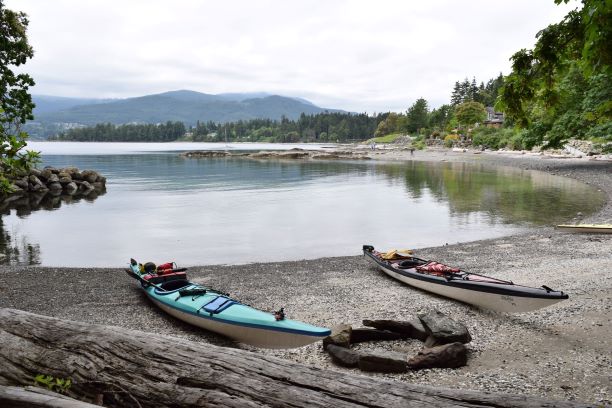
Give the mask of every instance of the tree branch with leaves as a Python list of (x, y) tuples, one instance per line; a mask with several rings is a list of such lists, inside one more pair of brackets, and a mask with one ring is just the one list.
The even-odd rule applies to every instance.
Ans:
[(33, 57), (34, 52), (28, 41), (26, 33), (29, 21), (23, 12), (16, 12), (5, 8), (4, 3), (0, 0), (0, 193), (10, 192), (11, 188), (9, 179), (16, 176), (27, 172), (39, 159), (39, 153), (29, 150), (24, 150), (27, 144), (26, 140), (28, 136), (21, 128), (26, 121), (33, 119), (32, 111), (35, 107), (28, 89), (34, 85), (34, 81), (27, 73), (15, 73), (13, 69), (22, 65), (29, 59)]

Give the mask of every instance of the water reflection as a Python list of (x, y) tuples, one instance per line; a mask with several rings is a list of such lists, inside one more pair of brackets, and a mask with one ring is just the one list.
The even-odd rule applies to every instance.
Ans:
[(11, 235), (5, 230), (2, 218), (0, 218), (0, 264), (13, 264), (38, 265), (41, 263), (40, 256), (40, 246), (37, 244), (31, 244), (26, 238), (14, 233)]
[(537, 225), (548, 225), (566, 221), (580, 212), (590, 214), (601, 208), (605, 200), (603, 193), (598, 191), (587, 185), (574, 180), (550, 175), (545, 173), (504, 167), (495, 167), (462, 163), (440, 163), (410, 162), (405, 165), (396, 165), (380, 166), (379, 170), (390, 178), (404, 181), (407, 194), (415, 201), (426, 195), (431, 195), (439, 202), (448, 202), (451, 215), (469, 214), (475, 212), (483, 212), (502, 222), (513, 224), (527, 223)]
[[(237, 158), (185, 159), (174, 152), (130, 155), (46, 156), (44, 165), (93, 168), (106, 176), (108, 192), (103, 200), (45, 197), (17, 201), (4, 210), (2, 232), (5, 261), (64, 266), (101, 266), (122, 265), (131, 257), (155, 261), (164, 253), (162, 261), (172, 259), (188, 265), (288, 260), (357, 254), (362, 244), (371, 243), (381, 247), (411, 246), (420, 247), (495, 237), (514, 232), (527, 226), (559, 223), (571, 218), (579, 211), (586, 215), (600, 208), (604, 201), (603, 193), (576, 181), (536, 172), (459, 163), (428, 163), (424, 162), (390, 163), (374, 162), (260, 161)], [(21, 258), (9, 254), (17, 248)]]
[(69, 205), (78, 203), (82, 201), (92, 203), (101, 195), (106, 193), (107, 188), (103, 187), (84, 192), (78, 192), (72, 195), (49, 191), (41, 193), (24, 193), (11, 196), (0, 203), (0, 264), (13, 264), (36, 265), (41, 264), (41, 253), (40, 244), (30, 242), (28, 236), (22, 234), (15, 228), (9, 232), (5, 228), (2, 216), (9, 216), (14, 212), (15, 216), (21, 219), (26, 219), (34, 212), (43, 210), (48, 211), (58, 210), (62, 205)]
[(4, 201), (0, 203), (0, 214), (5, 215), (11, 214), (11, 210), (15, 210), (17, 217), (26, 217), (35, 211), (44, 210), (50, 211), (58, 209), (64, 204), (67, 205), (78, 203), (82, 200), (88, 202), (94, 202), (100, 196), (106, 194), (106, 188), (102, 187), (86, 191), (86, 195), (81, 192), (72, 195), (49, 191), (41, 193), (24, 193), (20, 195), (14, 195), (9, 197)]

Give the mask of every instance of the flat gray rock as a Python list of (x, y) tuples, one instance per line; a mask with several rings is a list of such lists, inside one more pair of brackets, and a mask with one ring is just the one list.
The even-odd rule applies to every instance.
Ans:
[(403, 354), (395, 352), (377, 352), (375, 353), (359, 355), (358, 367), (359, 365), (360, 370), (365, 371), (387, 373), (402, 373), (408, 371), (407, 357)]
[(471, 336), (466, 326), (463, 324), (454, 320), (437, 310), (433, 310), (424, 314), (419, 314), (418, 316), (429, 335), (435, 338), (435, 342), (427, 340), (428, 344), (436, 343), (437, 344), (444, 344), (456, 342), (467, 343), (471, 341)]
[(465, 345), (459, 342), (455, 342), (430, 348), (425, 348), (416, 355), (408, 360), (408, 367), (412, 369), (441, 368), (456, 368), (464, 366), (467, 364), (467, 349)]
[(350, 349), (333, 344), (328, 344), (326, 348), (331, 357), (333, 362), (339, 365), (346, 367), (357, 367), (359, 359), (359, 353), (356, 352)]
[(332, 331), (330, 335), (323, 339), (323, 348), (326, 349), (328, 345), (332, 344), (336, 345), (340, 347), (349, 348), (350, 344), (352, 328), (349, 324), (342, 324), (332, 328)]
[(402, 334), (390, 331), (366, 328), (358, 328), (356, 329), (352, 329), (350, 339), (350, 343), (352, 344), (371, 341), (381, 341), (398, 340), (402, 338)]

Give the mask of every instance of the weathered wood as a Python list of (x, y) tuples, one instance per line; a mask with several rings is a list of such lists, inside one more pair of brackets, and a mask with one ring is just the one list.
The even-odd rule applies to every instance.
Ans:
[(12, 309), (0, 309), (0, 385), (20, 385), (31, 384), (34, 376), (40, 373), (63, 378), (71, 378), (74, 383), (67, 394), (76, 398), (93, 400), (99, 394), (104, 394), (104, 406), (181, 407), (211, 406), (224, 407), (378, 407), (485, 407), (578, 407), (586, 405), (570, 401), (548, 401), (534, 397), (426, 387), (304, 366), (288, 361), (242, 350), (195, 343), (176, 338), (106, 326), (92, 325), (46, 317)]
[(50, 391), (46, 393), (44, 389), (37, 389), (34, 387), (24, 387), (4, 386), (0, 385), (0, 407), (25, 408), (97, 408), (98, 406), (73, 399)]

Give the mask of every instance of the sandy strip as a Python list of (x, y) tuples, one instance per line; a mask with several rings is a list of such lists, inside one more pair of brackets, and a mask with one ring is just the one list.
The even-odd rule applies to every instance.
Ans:
[[(559, 399), (575, 399), (596, 404), (610, 404), (612, 376), (612, 341), (609, 332), (612, 315), (612, 235), (567, 234), (548, 227), (540, 227), (521, 235), (419, 250), (417, 256), (433, 259), (474, 272), (510, 279), (517, 283), (535, 286), (543, 284), (570, 294), (569, 300), (536, 312), (516, 315), (498, 315), (412, 289), (377, 271), (361, 256), (331, 258), (303, 261), (227, 266), (206, 266), (189, 268), (192, 279), (228, 292), (248, 304), (272, 311), (284, 305), (289, 317), (324, 326), (348, 323), (358, 327), (363, 319), (410, 319), (420, 311), (436, 308), (465, 323), (472, 333), (468, 366), (457, 370), (439, 369), (384, 376), (394, 380), (448, 387), (527, 394)], [(64, 268), (0, 266), (0, 306), (20, 309), (46, 315), (179, 336), (191, 340), (235, 347), (232, 343), (217, 336), (188, 326), (164, 314), (151, 305), (129, 277), (117, 268)], [(604, 191), (609, 198), (605, 208), (583, 222), (612, 222), (612, 161), (498, 153), (456, 152), (445, 150), (415, 151), (391, 150), (369, 152), (373, 158), (384, 160), (458, 161), (508, 166), (543, 171), (580, 180)], [(334, 367), (318, 343), (296, 350), (281, 351), (253, 350), (314, 366), (342, 371), (347, 369)], [(388, 342), (358, 346), (360, 350), (393, 349), (415, 354), (422, 344), (416, 342)]]

